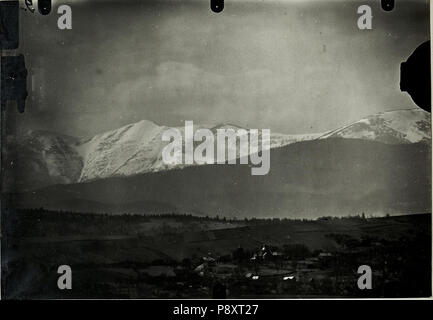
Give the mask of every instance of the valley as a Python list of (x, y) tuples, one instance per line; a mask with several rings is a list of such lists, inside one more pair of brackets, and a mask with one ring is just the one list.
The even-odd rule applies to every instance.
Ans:
[[(237, 298), (241, 297), (266, 298), (329, 296), (334, 297), (412, 297), (429, 295), (431, 250), (431, 214), (372, 218), (357, 216), (337, 218), (325, 217), (316, 220), (298, 219), (234, 219), (171, 215), (167, 216), (128, 215), (114, 216), (95, 214), (82, 215), (66, 212), (55, 212), (36, 209), (16, 212), (8, 216), (2, 250), (5, 262), (3, 288), (10, 298), (83, 298), (95, 296), (109, 298), (212, 298), (216, 284), (226, 287), (228, 297)], [(373, 268), (374, 290), (360, 291), (356, 285), (358, 265), (369, 264)], [(56, 286), (58, 265), (70, 264), (73, 274), (73, 291), (59, 291)]]

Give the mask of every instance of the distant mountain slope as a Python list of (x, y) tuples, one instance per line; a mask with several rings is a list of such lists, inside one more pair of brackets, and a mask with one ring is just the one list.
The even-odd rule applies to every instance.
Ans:
[(330, 132), (322, 136), (321, 139), (335, 137), (371, 140), (391, 144), (425, 142), (431, 143), (431, 117), (429, 113), (419, 108), (416, 109), (398, 110), (381, 113), (367, 117), (349, 125)]
[(29, 131), (24, 135), (17, 138), (13, 141), (8, 142), (9, 147), (7, 151), (3, 149), (4, 152), (3, 157), (5, 174), (3, 184), (3, 191), (18, 190), (26, 190), (37, 187), (43, 187), (48, 185), (73, 183), (78, 181), (83, 165), (81, 156), (76, 150), (76, 146), (81, 142), (77, 139), (69, 136), (57, 134), (45, 131)]
[[(162, 160), (162, 151), (167, 142), (162, 142), (162, 134), (168, 127), (158, 125), (150, 121), (144, 120), (94, 136), (83, 143), (75, 138), (42, 131), (33, 131), (9, 144), (12, 148), (14, 155), (7, 163), (11, 164), (6, 170), (6, 178), (3, 182), (4, 190), (11, 191), (25, 191), (55, 184), (65, 184), (91, 181), (116, 177), (128, 177), (150, 172), (156, 172), (185, 167), (187, 165), (166, 165)], [(371, 116), (328, 133), (290, 135), (271, 132), (270, 148), (277, 148), (299, 142), (320, 139), (342, 138), (351, 139), (360, 139), (380, 142), (388, 144), (403, 144), (421, 142), (431, 145), (430, 122), (430, 114), (420, 109), (411, 109), (386, 112)], [(215, 133), (219, 129), (240, 129), (236, 125), (222, 124), (215, 126), (207, 126), (195, 124), (193, 129), (208, 128)], [(239, 158), (240, 148), (237, 144), (235, 154)], [(184, 134), (184, 127), (177, 128)]]
[[(115, 213), (138, 201), (164, 204), (165, 208), (173, 207), (179, 212), (192, 212), (213, 215), (243, 217), (316, 217), (325, 215), (370, 214), (431, 212), (431, 162), (430, 147), (423, 143), (393, 145), (361, 140), (337, 138), (302, 142), (271, 150), (271, 170), (267, 176), (251, 176), (249, 165), (205, 165), (138, 175), (130, 177), (121, 177), (97, 180), (92, 182), (50, 187), (17, 197), (16, 204), (25, 207), (44, 207), (50, 209), (77, 210), (80, 201), (93, 201), (107, 204), (104, 211)], [(143, 213), (167, 212), (154, 207), (148, 211), (144, 206)]]
[[(78, 149), (84, 160), (84, 165), (78, 182), (82, 182), (119, 176), (130, 176), (150, 172), (154, 172), (178, 168), (183, 168), (189, 165), (184, 164), (178, 165), (168, 165), (163, 162), (162, 157), (163, 148), (169, 143), (162, 141), (163, 132), (169, 128), (164, 126), (159, 126), (149, 121), (144, 120), (139, 122), (125, 126), (119, 129), (110, 131), (96, 136), (86, 143), (78, 147)], [(271, 133), (271, 139), (270, 144), (271, 148), (279, 147), (300, 141), (318, 138), (321, 134), (297, 135), (288, 135)], [(233, 125), (223, 124), (211, 127), (207, 127), (194, 124), (194, 130), (205, 128), (209, 129), (216, 135), (217, 129), (230, 129), (237, 130), (242, 128)], [(238, 143), (235, 147), (236, 158), (239, 157), (241, 147)], [(185, 132), (184, 127), (177, 127), (184, 138)], [(248, 146), (245, 146), (244, 152), (248, 153)], [(200, 144), (200, 142), (194, 142), (194, 146)], [(225, 154), (230, 154), (227, 150)]]
[(164, 128), (158, 126), (152, 122), (143, 120), (137, 123), (131, 124), (116, 130), (111, 131), (95, 136), (88, 142), (78, 147), (78, 149), (84, 160), (84, 165), (80, 176), (79, 181), (91, 180), (120, 175), (126, 176), (138, 173), (150, 171), (153, 169), (161, 169), (161, 153), (164, 143), (161, 138)]
[[(83, 142), (75, 138), (44, 131), (31, 131), (8, 144), (13, 154), (12, 165), (7, 171), (8, 182), (5, 190), (13, 191), (14, 190), (23, 191), (35, 189), (49, 185), (82, 182), (113, 177), (126, 177), (146, 173), (186, 167), (188, 165), (166, 165), (162, 159), (162, 151), (168, 142), (162, 141), (162, 134), (168, 127), (155, 125), (152, 121), (143, 120), (126, 126), (97, 135)], [(271, 133), (270, 148), (279, 147), (300, 141), (318, 138), (323, 134), (289, 135)], [(194, 124), (194, 130), (207, 128), (216, 133), (217, 129), (240, 129), (238, 126), (223, 124), (216, 126), (206, 126)], [(234, 153), (239, 157), (240, 147), (239, 142)], [(179, 127), (180, 132), (184, 135), (184, 127)], [(200, 143), (195, 141), (195, 145)]]

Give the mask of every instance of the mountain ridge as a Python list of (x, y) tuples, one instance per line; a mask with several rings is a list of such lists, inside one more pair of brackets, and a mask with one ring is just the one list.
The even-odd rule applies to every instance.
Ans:
[(186, 168), (147, 173), (128, 177), (116, 177), (75, 184), (51, 186), (25, 194), (16, 195), (15, 206), (27, 208), (42, 207), (54, 210), (82, 211), (86, 207), (88, 212), (102, 212), (116, 214), (130, 212), (143, 214), (182, 213), (194, 212), (203, 215), (235, 217), (305, 217), (312, 218), (327, 215), (338, 216), (361, 213), (378, 215), (429, 212), (431, 207), (431, 149), (425, 143), (401, 144), (385, 144), (367, 140), (335, 138), (300, 142), (271, 150), (271, 170), (267, 176), (251, 176), (249, 165), (228, 166), (214, 165), (192, 166)]
[[(12, 160), (13, 166), (9, 168), (9, 172), (15, 174), (8, 181), (15, 179), (15, 187), (19, 190), (29, 190), (56, 184), (80, 183), (119, 176), (124, 177), (151, 172), (163, 171), (186, 167), (186, 165), (170, 166), (163, 163), (161, 152), (166, 143), (162, 141), (162, 133), (169, 127), (158, 125), (149, 120), (142, 120), (116, 129), (104, 132), (85, 140), (44, 131), (32, 131), (23, 137), (16, 138), (17, 151)], [(289, 134), (271, 133), (271, 149), (285, 146), (303, 141), (310, 141), (337, 138), (369, 140), (389, 144), (404, 144), (420, 142), (430, 145), (431, 139), (430, 114), (421, 109), (402, 109), (384, 112), (366, 117), (357, 121), (334, 130), (323, 133), (303, 134)], [(218, 125), (206, 126), (194, 123), (194, 129), (207, 128), (213, 131), (219, 128), (231, 128), (235, 129), (242, 128), (234, 124), (223, 123)], [(184, 127), (177, 128), (184, 134)], [(17, 167), (20, 172), (16, 175)], [(240, 154), (237, 148), (236, 155)], [(25, 174), (31, 172), (30, 176)]]

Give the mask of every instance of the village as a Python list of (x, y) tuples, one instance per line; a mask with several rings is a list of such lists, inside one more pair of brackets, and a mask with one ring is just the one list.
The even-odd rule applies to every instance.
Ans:
[[(39, 274), (33, 278), (30, 288), (39, 288), (38, 297), (77, 298), (97, 296), (107, 298), (209, 298), (238, 298), (359, 297), (372, 297), (421, 296), (428, 291), (431, 280), (429, 267), (431, 232), (425, 221), (431, 218), (428, 214), (374, 218), (366, 218), (364, 214), (353, 217), (325, 217), (315, 220), (232, 220), (184, 215), (151, 216), (123, 215), (117, 216), (55, 212), (39, 209), (21, 212), (13, 221), (19, 228), (5, 235), (5, 249), (14, 252), (20, 248), (21, 255), (8, 262), (9, 270), (19, 265), (21, 273)], [(67, 260), (73, 274), (73, 290), (57, 290), (58, 275), (57, 270)], [(363, 265), (371, 266), (373, 289), (361, 291), (358, 286), (358, 268)], [(10, 287), (18, 296), (33, 295), (32, 289), (24, 292), (19, 288)], [(8, 273), (9, 281), (4, 284), (10, 286), (19, 273)], [(99, 225), (99, 234), (94, 234), (89, 226)], [(60, 221), (64, 229), (58, 228)], [(58, 255), (52, 256), (54, 250)]]
[[(249, 292), (252, 285), (256, 290), (262, 292), (268, 289), (268, 293), (272, 295), (284, 293), (289, 294), (297, 293), (296, 287), (305, 282), (310, 283), (327, 277), (329, 272), (323, 269), (329, 266), (334, 254), (327, 252), (320, 252), (315, 255), (310, 253), (307, 247), (300, 245), (296, 245), (283, 251), (278, 251), (277, 249), (267, 245), (263, 245), (256, 250), (252, 250), (248, 251), (240, 246), (234, 250), (231, 256), (227, 256), (215, 258), (210, 252), (205, 256), (202, 257), (202, 263), (195, 267), (193, 271), (201, 277), (214, 279), (215, 283), (213, 289), (212, 296), (216, 298), (225, 298), (229, 293), (238, 294), (243, 294)], [(231, 285), (234, 280), (238, 285)], [(287, 254), (290, 249), (291, 254)]]
[[(310, 252), (306, 246), (299, 244), (289, 246), (279, 249), (265, 244), (253, 250), (244, 249), (240, 246), (234, 249), (231, 255), (215, 256), (211, 252), (199, 258), (191, 259), (184, 259), (179, 263), (172, 262), (156, 261), (151, 266), (135, 267), (139, 281), (132, 286), (110, 281), (114, 296), (140, 297), (144, 294), (150, 297), (173, 298), (188, 298), (203, 297), (221, 299), (232, 298), (278, 297), (319, 296), (331, 292), (339, 296), (345, 296), (350, 295), (350, 290), (344, 289), (345, 286), (357, 288), (356, 282), (358, 277), (355, 270), (344, 273), (334, 265), (337, 258), (337, 254), (322, 251)], [(121, 266), (112, 266), (110, 271), (123, 272)]]

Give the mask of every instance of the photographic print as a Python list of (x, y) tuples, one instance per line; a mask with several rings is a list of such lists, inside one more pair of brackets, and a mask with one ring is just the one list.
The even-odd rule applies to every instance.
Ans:
[(432, 249), (431, 220), (430, 5), (428, 0), (365, 1), (361, 0), (225, 0), (96, 0), (0, 1), (2, 10), (1, 87), (1, 294), (3, 299), (208, 299), (375, 298), (427, 298), (431, 296)]

